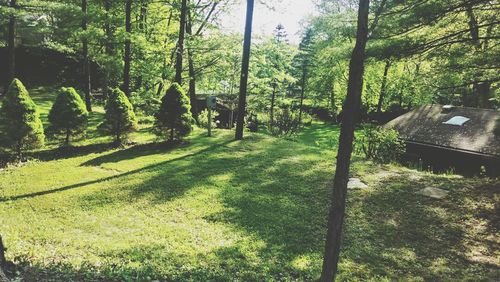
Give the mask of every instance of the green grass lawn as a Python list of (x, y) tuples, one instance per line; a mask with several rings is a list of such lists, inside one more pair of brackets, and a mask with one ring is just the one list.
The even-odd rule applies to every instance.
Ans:
[[(317, 123), (303, 129), (294, 142), (256, 133), (248, 134), (244, 141), (233, 141), (232, 131), (216, 130), (214, 138), (207, 138), (205, 132), (197, 130), (182, 144), (174, 148), (152, 142), (156, 138), (148, 132), (148, 124), (143, 124), (140, 132), (130, 137), (138, 144), (122, 149), (114, 149), (104, 144), (112, 140), (95, 132), (95, 128), (102, 115), (102, 108), (96, 107), (88, 138), (74, 143), (76, 148), (56, 149), (57, 142), (50, 140), (48, 148), (32, 154), (36, 159), (20, 167), (11, 167), (0, 172), (0, 231), (9, 249), (6, 257), (18, 265), (18, 278), (29, 281), (107, 280), (246, 281), (300, 281), (317, 279), (320, 274), (325, 235), (325, 227), (334, 168), (337, 127)], [(437, 175), (392, 165), (382, 166), (355, 158), (353, 175), (359, 177), (370, 186), (364, 190), (350, 190), (340, 269), (341, 280), (496, 280), (500, 274), (499, 192), (500, 180), (468, 178), (451, 175)], [(450, 191), (449, 197), (437, 201), (414, 193), (428, 186), (434, 186)], [(52, 96), (41, 90), (31, 92), (37, 104), (41, 106), (45, 121)]]

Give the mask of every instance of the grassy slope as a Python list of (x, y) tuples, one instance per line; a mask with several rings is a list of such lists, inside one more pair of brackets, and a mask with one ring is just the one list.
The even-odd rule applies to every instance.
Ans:
[[(98, 145), (63, 151), (49, 149), (36, 155), (44, 162), (32, 162), (25, 166), (0, 171), (0, 227), (9, 249), (8, 258), (22, 264), (21, 274), (26, 280), (111, 279), (148, 279), (165, 278), (169, 280), (313, 280), (319, 274), (321, 263), (330, 185), (335, 157), (332, 149), (338, 130), (327, 125), (316, 124), (302, 132), (295, 143), (254, 133), (241, 142), (232, 141), (232, 132), (219, 130), (214, 138), (207, 138), (198, 130), (181, 147), (173, 148), (147, 143), (155, 138), (144, 131), (132, 137), (141, 144), (134, 147), (118, 150)], [(462, 178), (451, 175), (435, 175), (393, 166), (380, 166), (357, 160), (354, 173), (370, 185), (370, 189), (350, 191), (341, 269), (341, 278), (387, 280), (398, 279), (421, 280), (493, 279), (499, 275), (499, 254), (498, 181)], [(451, 191), (450, 197), (440, 201), (419, 196), (414, 193), (431, 184)], [(48, 111), (47, 96), (35, 93), (35, 100)], [(101, 142), (109, 140), (91, 131), (88, 135)], [(94, 141), (80, 141), (77, 145), (87, 145)], [(94, 115), (95, 125), (102, 112)]]

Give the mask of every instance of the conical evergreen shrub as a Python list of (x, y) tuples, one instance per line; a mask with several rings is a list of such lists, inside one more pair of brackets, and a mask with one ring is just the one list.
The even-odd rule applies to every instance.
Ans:
[(28, 92), (20, 80), (14, 79), (10, 85), (2, 104), (0, 111), (0, 144), (4, 147), (14, 150), (20, 156), (24, 150), (36, 148), (43, 146), (45, 137), (43, 125), (40, 119), (37, 107), (31, 98)]
[(179, 84), (175, 83), (170, 86), (170, 87), (162, 99), (160, 109), (156, 116), (156, 124), (155, 122), (156, 133), (161, 136), (167, 136), (170, 141), (181, 138), (189, 134), (192, 130), (193, 118), (190, 109), (191, 109), (190, 100)]
[(88, 114), (85, 104), (74, 88), (67, 88), (63, 87), (59, 92), (55, 102), (50, 110), (48, 118), (50, 123), (49, 131), (52, 133), (65, 136), (65, 144), (68, 145), (70, 140), (70, 136), (80, 134), (84, 132), (87, 126)]
[(124, 92), (117, 88), (110, 92), (105, 105), (105, 115), (104, 122), (100, 125), (100, 129), (110, 135), (114, 136), (116, 144), (121, 144), (130, 132), (137, 130), (137, 120), (132, 105), (126, 96)]

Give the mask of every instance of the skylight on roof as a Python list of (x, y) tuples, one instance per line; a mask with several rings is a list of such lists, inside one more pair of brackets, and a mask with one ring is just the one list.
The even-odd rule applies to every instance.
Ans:
[(469, 118), (461, 116), (456, 116), (452, 118), (445, 122), (442, 123), (444, 124), (460, 126), (463, 126), (466, 122), (470, 120)]

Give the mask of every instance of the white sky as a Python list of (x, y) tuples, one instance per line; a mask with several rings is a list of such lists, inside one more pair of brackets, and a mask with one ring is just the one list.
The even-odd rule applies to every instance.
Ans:
[[(253, 37), (260, 35), (272, 35), (276, 26), (281, 23), (285, 28), (288, 34), (288, 37), (291, 43), (300, 43), (301, 22), (316, 11), (312, 0), (264, 0), (267, 5), (262, 4), (260, 0), (255, 0), (254, 16), (253, 23)], [(238, 0), (238, 3), (222, 17), (221, 22), (223, 30), (229, 32), (238, 32), (243, 33), (244, 29), (246, 12), (246, 0)], [(273, 7), (270, 10), (269, 6)]]

